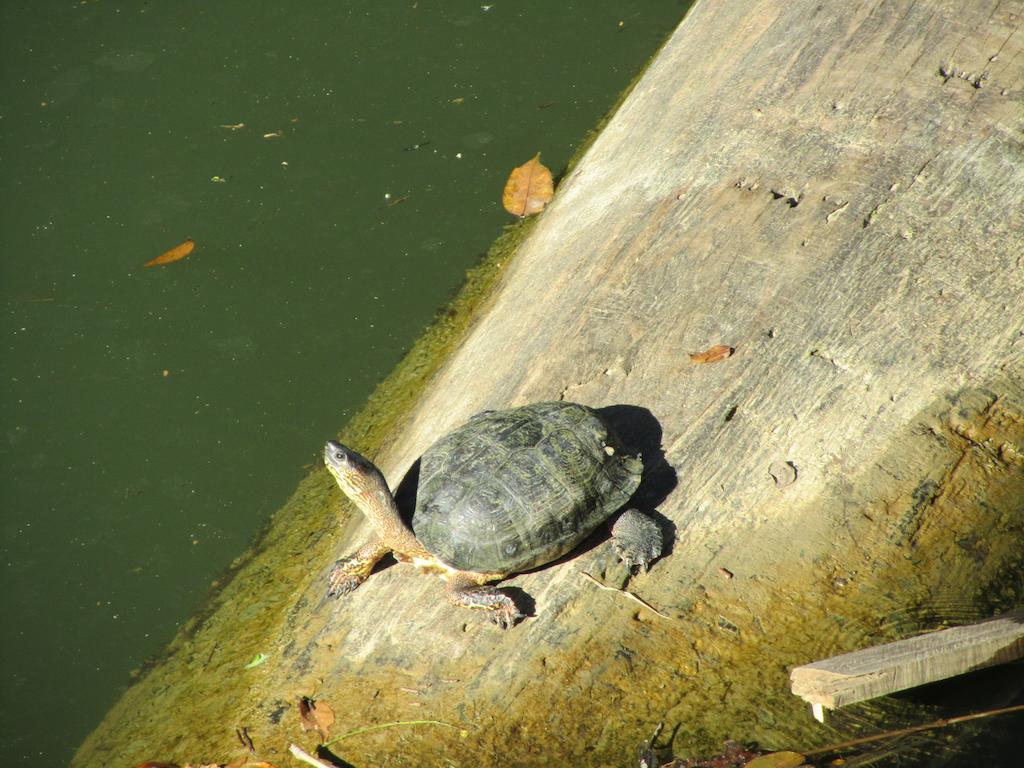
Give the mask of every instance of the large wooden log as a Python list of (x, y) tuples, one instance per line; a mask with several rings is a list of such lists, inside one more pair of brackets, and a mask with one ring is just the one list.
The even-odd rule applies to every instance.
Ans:
[[(1024, 112), (1024, 59), (1021, 2), (726, 0), (698, 3), (549, 206), (478, 322), (428, 387), (406, 424), (375, 457), (395, 484), (435, 438), (480, 409), (560, 397), (610, 407), (627, 441), (643, 451), (648, 470), (639, 500), (660, 510), (675, 532), (672, 552), (628, 587), (668, 617), (590, 584), (583, 571), (618, 587), (624, 575), (599, 537), (576, 557), (509, 581), (533, 599), (536, 615), (505, 633), (444, 602), (441, 584), (400, 566), (385, 568), (341, 603), (323, 599), (329, 565), (371, 535), (364, 521), (341, 510), (339, 494), (323, 471), (303, 482), (262, 543), (210, 607), (174, 643), (167, 658), (126, 694), (75, 757), (79, 768), (155, 760), (227, 761), (241, 749), (234, 730), (245, 726), (263, 760), (283, 760), (289, 740), (305, 744), (294, 707), (298, 695), (317, 695), (340, 715), (334, 731), (399, 720), (440, 720), (457, 726), (398, 726), (345, 740), (335, 750), (357, 765), (546, 765), (552, 755), (571, 765), (624, 765), (659, 721), (682, 725), (678, 739), (696, 749), (715, 748), (726, 735), (787, 747), (837, 734), (807, 730), (804, 706), (788, 693), (787, 667), (925, 629), (945, 618), (975, 618), (1021, 601), (1020, 560), (1024, 545)], [(687, 356), (719, 342), (736, 348), (723, 362), (697, 365)], [(245, 670), (256, 651), (268, 661)]]

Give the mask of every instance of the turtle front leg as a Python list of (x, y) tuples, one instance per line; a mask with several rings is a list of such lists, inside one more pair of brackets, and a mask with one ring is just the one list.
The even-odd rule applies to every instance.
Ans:
[(446, 591), (449, 602), (458, 607), (481, 609), (489, 611), (489, 618), (503, 629), (508, 629), (524, 616), (518, 609), (515, 603), (508, 594), (492, 586), (481, 584), (482, 581), (489, 580), (487, 575), (464, 572), (455, 572), (448, 576)]
[(355, 590), (370, 575), (376, 563), (391, 550), (378, 539), (361, 547), (351, 556), (340, 559), (336, 562), (329, 575), (327, 597), (339, 597)]

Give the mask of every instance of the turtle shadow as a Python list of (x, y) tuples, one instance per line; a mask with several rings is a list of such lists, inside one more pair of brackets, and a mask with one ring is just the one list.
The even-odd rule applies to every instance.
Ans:
[(653, 510), (664, 501), (675, 488), (678, 481), (676, 472), (668, 463), (661, 446), (663, 433), (660, 423), (648, 409), (633, 405), (619, 404), (596, 409), (598, 413), (618, 437), (627, 453), (641, 456), (644, 466), (641, 482), (629, 504), (644, 511)]
[(521, 613), (523, 619), (536, 617), (536, 603), (533, 597), (526, 591), (516, 586), (510, 585), (501, 585), (501, 591), (511, 597), (517, 608)]
[(401, 516), (406, 525), (412, 529), (412, 519), (415, 509), (417, 498), (417, 491), (419, 480), (421, 460), (417, 458), (398, 485), (392, 492)]
[(659, 559), (669, 556), (672, 552), (677, 530), (674, 522), (657, 509), (678, 486), (678, 477), (676, 471), (668, 462), (662, 447), (663, 430), (657, 418), (646, 408), (634, 405), (618, 404), (595, 409), (615, 433), (629, 454), (641, 456), (644, 467), (640, 484), (625, 508), (637, 508), (656, 522), (661, 530), (663, 541), (663, 550)]

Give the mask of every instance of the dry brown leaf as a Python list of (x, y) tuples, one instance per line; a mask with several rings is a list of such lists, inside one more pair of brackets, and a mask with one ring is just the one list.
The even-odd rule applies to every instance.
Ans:
[(329, 729), (336, 719), (332, 709), (326, 702), (318, 701), (304, 696), (299, 701), (298, 707), (303, 729), (307, 731), (316, 730), (320, 733), (323, 740), (327, 740)]
[(689, 356), (692, 362), (697, 363), (708, 363), (717, 362), (725, 359), (733, 354), (735, 348), (725, 345), (715, 345), (704, 351), (699, 353), (691, 353)]
[(194, 249), (195, 243), (191, 238), (187, 240), (157, 257), (145, 263), (143, 267), (149, 267), (171, 263), (182, 259), (189, 255)]
[(539, 213), (553, 197), (553, 179), (550, 170), (539, 162), (540, 152), (528, 162), (512, 171), (505, 185), (502, 201), (505, 209), (514, 215), (522, 217)]

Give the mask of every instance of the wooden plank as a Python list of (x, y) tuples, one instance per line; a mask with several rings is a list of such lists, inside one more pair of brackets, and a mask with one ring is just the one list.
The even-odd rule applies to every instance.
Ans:
[(1024, 607), (983, 622), (948, 629), (840, 655), (794, 668), (791, 673), (792, 693), (819, 707), (835, 708), (948, 678), (978, 669), (1010, 661), (1024, 656)]

